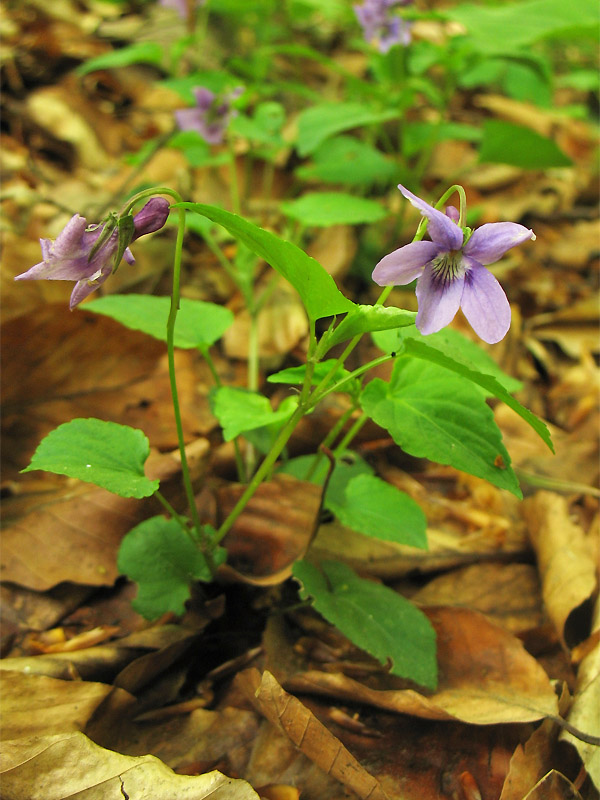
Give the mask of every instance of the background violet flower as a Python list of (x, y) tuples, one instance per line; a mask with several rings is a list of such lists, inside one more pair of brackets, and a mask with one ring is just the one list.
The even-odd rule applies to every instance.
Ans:
[(363, 29), (364, 38), (368, 43), (378, 39), (378, 45), (381, 52), (386, 53), (394, 44), (408, 45), (411, 39), (410, 28), (410, 23), (390, 14), (390, 9), (396, 6), (410, 4), (413, 0), (365, 0), (362, 6), (353, 6), (356, 16)]
[[(175, 10), (185, 21), (188, 17), (188, 0), (159, 0), (159, 5)], [(191, 5), (192, 8), (204, 5), (205, 0), (192, 0)]]
[(238, 113), (231, 108), (231, 104), (244, 91), (242, 87), (238, 87), (230, 92), (220, 96), (216, 95), (208, 89), (203, 87), (195, 87), (193, 91), (196, 101), (196, 107), (175, 112), (177, 123), (181, 130), (195, 130), (208, 144), (220, 144), (223, 140), (224, 134), (230, 119)]
[[(90, 259), (90, 254), (105, 225), (100, 226), (90, 231), (86, 219), (76, 213), (53, 242), (49, 239), (40, 239), (43, 260), (15, 278), (15, 280), (70, 280), (76, 282), (70, 300), (71, 310), (107, 279), (115, 267), (114, 260), (118, 250), (118, 233), (116, 228)], [(169, 204), (164, 198), (154, 197), (133, 217), (134, 229), (131, 241), (162, 228), (166, 222), (169, 212)], [(123, 256), (129, 264), (135, 262), (132, 253), (127, 246)]]
[(533, 231), (517, 223), (505, 222), (484, 224), (473, 233), (464, 245), (464, 231), (457, 225), (458, 211), (451, 206), (445, 214), (431, 206), (400, 185), (399, 190), (428, 220), (427, 228), (432, 241), (416, 241), (400, 248), (383, 258), (376, 266), (371, 277), (379, 285), (405, 285), (417, 279), (416, 293), (419, 303), (416, 325), (422, 334), (431, 334), (448, 325), (460, 307), (471, 325), (480, 338), (491, 344), (501, 340), (510, 328), (511, 312), (506, 295), (497, 280), (484, 266), (494, 263), (513, 247), (535, 237)]

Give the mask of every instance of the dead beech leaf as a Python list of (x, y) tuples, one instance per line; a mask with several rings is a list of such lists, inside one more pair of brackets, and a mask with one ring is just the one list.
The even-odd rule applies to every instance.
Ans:
[(541, 604), (539, 579), (535, 567), (528, 564), (479, 563), (453, 570), (432, 579), (427, 585), (412, 596), (412, 600), (424, 606), (443, 605), (465, 607), (484, 613), (511, 632), (518, 634), (542, 625), (543, 619)]
[(386, 800), (387, 796), (376, 779), (368, 773), (341, 743), (314, 715), (301, 701), (284, 691), (271, 673), (266, 670), (261, 676), (257, 669), (249, 669), (240, 674), (238, 681), (245, 689), (249, 698), (269, 721), (286, 735), (297, 748), (327, 774), (332, 776), (357, 794), (361, 800)]
[(522, 800), (582, 800), (581, 795), (571, 781), (558, 771), (553, 769), (540, 780)]
[[(223, 541), (229, 555), (228, 562), (218, 573), (225, 579), (238, 580), (255, 585), (267, 586), (283, 582), (290, 576), (293, 563), (304, 555), (310, 544), (316, 528), (323, 492), (322, 488), (281, 473), (260, 486)], [(221, 524), (232, 509), (246, 487), (235, 484), (217, 490), (218, 519), (216, 524)]]
[(438, 645), (439, 685), (436, 691), (426, 695), (411, 689), (390, 688), (391, 678), (386, 675), (376, 689), (372, 681), (368, 686), (346, 676), (312, 670), (289, 678), (284, 685), (292, 691), (325, 694), (350, 702), (366, 703), (386, 710), (429, 719), (456, 720), (479, 725), (533, 721), (546, 716), (556, 716), (558, 712), (557, 699), (549, 679), (543, 668), (526, 650), (517, 638), (479, 613), (465, 609), (438, 607), (425, 610), (436, 631)]
[(507, 776), (501, 793), (500, 800), (522, 800), (526, 795), (551, 769), (553, 750), (557, 738), (558, 728), (551, 720), (546, 720), (538, 727), (524, 744), (519, 744), (512, 755)]
[[(136, 331), (128, 330), (110, 318), (80, 310), (70, 313), (65, 303), (46, 305), (35, 312), (11, 319), (2, 325), (2, 353), (3, 375), (2, 388), (3, 480), (16, 477), (18, 471), (26, 466), (40, 440), (54, 427), (75, 417), (96, 417), (140, 428), (149, 436), (152, 446), (175, 450), (177, 443), (169, 386), (165, 344)], [(199, 431), (198, 406), (208, 406), (208, 400), (197, 396), (195, 354), (179, 350), (176, 354), (180, 397), (186, 441), (191, 441)]]
[(571, 519), (567, 500), (554, 492), (541, 491), (523, 502), (523, 514), (528, 523), (531, 542), (537, 556), (542, 585), (542, 595), (546, 610), (553, 623), (562, 642), (565, 643), (565, 628), (569, 615), (593, 594), (597, 584), (596, 572), (590, 543), (581, 527)]
[(84, 730), (91, 718), (105, 700), (113, 693), (118, 694), (121, 708), (119, 713), (123, 713), (123, 706), (133, 702), (133, 698), (124, 691), (102, 683), (62, 680), (41, 675), (24, 674), (16, 671), (3, 670), (0, 674), (2, 689), (2, 697), (3, 739), (5, 740)]
[(216, 771), (194, 777), (177, 775), (154, 756), (131, 757), (101, 748), (80, 732), (75, 732), (4, 742), (1, 771), (3, 795), (14, 800), (59, 800), (75, 796), (84, 800), (116, 800), (144, 798), (164, 800), (258, 800), (258, 796), (248, 783), (242, 780), (231, 779)]
[[(585, 733), (600, 737), (600, 641), (596, 640), (595, 645), (592, 650), (585, 655), (578, 668), (576, 688), (571, 709), (567, 718), (569, 723)], [(561, 739), (571, 742), (578, 752), (589, 775), (596, 787), (600, 791), (600, 747), (580, 740), (565, 731), (561, 733)], [(600, 631), (600, 600), (596, 600), (594, 632)]]
[(321, 526), (310, 550), (318, 560), (337, 559), (360, 571), (367, 562), (369, 574), (391, 580), (416, 571), (426, 573), (471, 563), (478, 558), (503, 555), (524, 555), (528, 550), (525, 538), (518, 526), (511, 526), (504, 536), (492, 537), (485, 531), (477, 530), (467, 532), (457, 529), (439, 527), (435, 522), (428, 527), (427, 533), (429, 549), (425, 551), (363, 536), (335, 521)]
[[(258, 349), (260, 357), (267, 358), (289, 353), (308, 334), (308, 324), (305, 311), (297, 295), (281, 284), (258, 313)], [(250, 316), (247, 310), (242, 310), (236, 316), (234, 322), (223, 335), (224, 350), (228, 357), (233, 358), (244, 359), (248, 357), (250, 322)]]
[[(152, 497), (141, 500), (123, 498), (89, 484), (80, 483), (70, 495), (55, 501), (49, 500), (3, 531), (3, 555), (0, 573), (3, 579), (41, 592), (65, 581), (96, 586), (112, 585), (118, 576), (116, 557), (119, 544), (124, 535), (144, 518), (162, 512), (162, 506)], [(182, 501), (182, 490), (180, 478), (180, 462), (178, 454), (157, 455), (151, 453), (146, 466), (146, 474), (152, 479), (160, 479), (162, 492), (172, 504), (179, 505)], [(199, 440), (190, 446), (195, 458), (193, 467), (196, 479), (202, 472), (204, 463), (203, 454), (209, 449), (206, 440)]]

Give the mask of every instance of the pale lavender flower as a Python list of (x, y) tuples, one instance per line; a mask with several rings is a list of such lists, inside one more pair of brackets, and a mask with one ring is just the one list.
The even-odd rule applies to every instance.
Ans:
[(460, 308), (479, 337), (490, 344), (500, 341), (509, 330), (511, 318), (510, 306), (502, 288), (494, 276), (483, 266), (494, 263), (513, 247), (535, 237), (533, 231), (519, 224), (510, 222), (488, 223), (475, 230), (464, 244), (465, 233), (458, 225), (458, 211), (450, 206), (445, 214), (431, 206), (400, 185), (399, 190), (427, 219), (427, 229), (432, 241), (417, 241), (404, 246), (384, 257), (375, 267), (372, 278), (379, 285), (405, 285), (417, 279), (416, 292), (419, 305), (416, 324), (422, 334), (431, 334), (448, 325)]
[(231, 118), (238, 113), (230, 107), (232, 103), (243, 91), (243, 87), (238, 87), (230, 92), (220, 95), (216, 95), (208, 89), (203, 87), (197, 87), (192, 90), (196, 100), (196, 107), (176, 111), (175, 114), (178, 125), (181, 130), (195, 130), (208, 144), (220, 144), (223, 140), (225, 132)]
[[(76, 213), (70, 220), (54, 242), (49, 239), (40, 239), (43, 261), (35, 265), (23, 274), (16, 276), (15, 280), (70, 280), (76, 282), (70, 300), (71, 310), (96, 289), (109, 277), (115, 267), (114, 260), (118, 252), (118, 234), (116, 228), (90, 259), (90, 254), (104, 227), (102, 224), (91, 231), (85, 218)], [(152, 197), (133, 219), (134, 227), (131, 241), (162, 228), (166, 222), (169, 212), (169, 203), (162, 197)], [(122, 255), (129, 264), (134, 263), (134, 258), (128, 246)]]
[(363, 30), (364, 37), (367, 42), (377, 40), (380, 51), (386, 53), (394, 44), (409, 45), (411, 38), (410, 30), (411, 24), (390, 13), (391, 8), (401, 5), (405, 6), (410, 4), (413, 0), (365, 0), (362, 6), (354, 5), (354, 11)]
[[(188, 4), (188, 0), (159, 0), (159, 5), (177, 11), (181, 18), (185, 20), (188, 18), (189, 9)], [(205, 0), (192, 0), (191, 8), (204, 5)]]

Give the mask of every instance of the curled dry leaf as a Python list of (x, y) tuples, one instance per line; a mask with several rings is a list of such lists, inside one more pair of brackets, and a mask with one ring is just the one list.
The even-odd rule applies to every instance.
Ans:
[(565, 643), (565, 627), (570, 614), (591, 596), (597, 585), (596, 571), (592, 555), (591, 544), (581, 527), (570, 517), (567, 501), (558, 494), (541, 490), (533, 497), (526, 499), (523, 504), (523, 512), (529, 527), (530, 538), (537, 555), (542, 584), (542, 595), (546, 610), (553, 623), (562, 642)]
[(551, 769), (522, 800), (582, 800), (581, 795), (572, 782), (561, 773), (554, 769)]
[[(573, 703), (567, 721), (580, 730), (600, 738), (600, 642), (596, 637), (595, 644), (582, 660), (579, 666)], [(590, 777), (599, 791), (600, 789), (600, 747), (577, 739), (565, 731), (561, 734), (561, 738), (571, 742), (577, 750)], [(594, 630), (597, 634), (600, 630), (600, 600), (596, 601)]]
[(3, 795), (18, 800), (59, 800), (76, 796), (82, 800), (122, 800), (126, 798), (151, 798), (157, 800), (206, 800), (258, 800), (258, 796), (249, 784), (242, 780), (231, 779), (216, 771), (194, 777), (178, 775), (153, 756), (132, 757), (106, 750), (96, 745), (82, 733), (76, 732), (5, 742), (1, 768)]
[(437, 633), (440, 682), (436, 691), (429, 694), (420, 693), (415, 690), (390, 688), (389, 677), (384, 678), (377, 689), (342, 675), (312, 670), (287, 679), (284, 685), (292, 691), (324, 694), (351, 702), (369, 704), (386, 710), (429, 719), (456, 720), (479, 725), (533, 721), (544, 717), (557, 715), (557, 700), (551, 683), (543, 668), (525, 649), (518, 639), (480, 614), (466, 609), (441, 607), (425, 610)]
[(387, 796), (376, 779), (368, 773), (341, 743), (314, 715), (300, 700), (285, 691), (270, 672), (266, 671), (261, 676), (257, 669), (248, 669), (238, 677), (239, 685), (243, 686), (249, 698), (259, 710), (269, 721), (286, 735), (298, 749), (325, 772), (338, 780), (358, 795), (361, 800), (386, 800)]
[[(67, 681), (41, 675), (33, 675), (4, 669), (0, 674), (2, 686), (3, 726), (3, 740), (42, 736), (59, 732), (80, 731), (84, 730), (92, 717), (107, 698), (112, 694), (116, 694), (120, 710), (112, 713), (123, 713), (123, 708), (133, 702), (133, 698), (124, 691), (105, 684), (79, 681)], [(113, 724), (118, 722), (115, 716)]]
[[(531, 735), (523, 745), (519, 743), (511, 757), (507, 776), (502, 789), (500, 800), (522, 800), (531, 789), (551, 770), (554, 754), (554, 747), (558, 738), (559, 729), (553, 721), (545, 720)], [(570, 695), (565, 685), (559, 704), (560, 713), (565, 715), (570, 703)]]
[[(223, 541), (229, 555), (229, 563), (221, 568), (219, 574), (225, 579), (265, 586), (281, 583), (290, 576), (293, 563), (304, 555), (310, 544), (317, 526), (323, 491), (321, 487), (281, 474), (260, 486), (228, 534)], [(246, 487), (235, 484), (217, 490), (218, 524), (222, 522), (232, 509)]]

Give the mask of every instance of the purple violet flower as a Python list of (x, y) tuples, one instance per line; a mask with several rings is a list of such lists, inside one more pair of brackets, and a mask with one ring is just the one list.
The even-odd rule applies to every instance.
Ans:
[(195, 130), (208, 144), (220, 144), (223, 140), (224, 134), (230, 119), (238, 113), (231, 108), (231, 104), (244, 90), (242, 86), (220, 96), (216, 95), (208, 89), (203, 87), (197, 87), (193, 89), (196, 100), (196, 107), (175, 111), (177, 123), (181, 130)]
[(357, 18), (363, 30), (364, 39), (370, 43), (377, 38), (379, 49), (382, 53), (386, 53), (393, 45), (399, 44), (406, 46), (410, 43), (411, 37), (410, 31), (411, 25), (397, 16), (390, 15), (390, 9), (400, 5), (405, 6), (410, 4), (413, 0), (365, 0), (362, 6), (355, 5), (354, 10)]
[[(115, 267), (114, 260), (118, 250), (118, 233), (116, 228), (93, 256), (89, 258), (92, 249), (104, 227), (103, 224), (90, 231), (86, 219), (76, 213), (60, 233), (55, 241), (48, 239), (40, 239), (43, 261), (35, 265), (23, 274), (16, 276), (14, 280), (70, 280), (76, 282), (70, 300), (71, 310), (96, 289), (109, 277)], [(162, 197), (152, 197), (133, 219), (134, 229), (131, 241), (162, 228), (166, 222), (169, 212), (169, 203)], [(134, 263), (134, 258), (128, 246), (122, 255), (129, 264)]]
[[(188, 0), (159, 0), (159, 4), (163, 7), (172, 9), (176, 11), (182, 19), (187, 20), (189, 11)], [(193, 0), (192, 5), (197, 7), (205, 4), (205, 0)]]
[(519, 224), (510, 222), (488, 223), (475, 230), (464, 244), (464, 231), (457, 224), (459, 216), (457, 209), (450, 207), (445, 214), (431, 206), (400, 185), (399, 188), (405, 198), (428, 219), (427, 228), (432, 241), (415, 241), (396, 250), (383, 258), (375, 267), (372, 278), (379, 285), (405, 285), (417, 279), (416, 292), (419, 304), (416, 325), (422, 334), (430, 334), (438, 331), (450, 323), (460, 307), (469, 322), (479, 337), (490, 344), (496, 343), (504, 337), (510, 327), (511, 309), (504, 291), (494, 276), (483, 266), (494, 263), (513, 247), (535, 237), (533, 231)]

